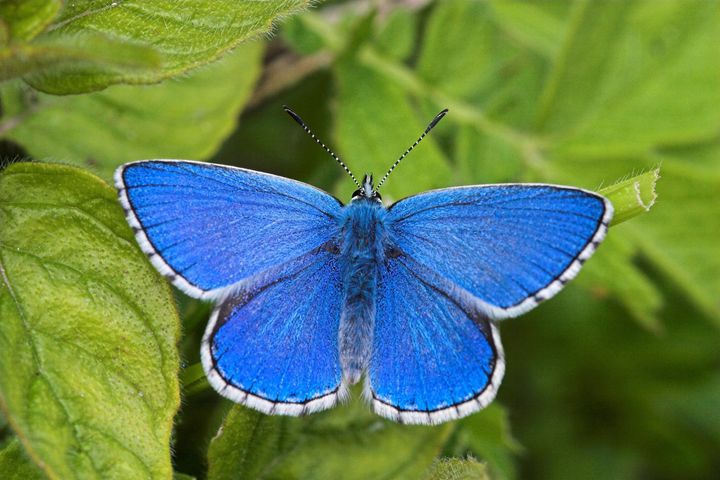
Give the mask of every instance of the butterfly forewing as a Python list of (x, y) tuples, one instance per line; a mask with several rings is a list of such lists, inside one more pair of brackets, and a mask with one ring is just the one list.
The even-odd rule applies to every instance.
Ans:
[(126, 164), (117, 170), (115, 178), (122, 204), (140, 245), (156, 267), (188, 295), (201, 298), (217, 298), (222, 296), (222, 289), (269, 268), (300, 256), (324, 244), (336, 234), (338, 214), (342, 206), (338, 200), (316, 188), (295, 181), (244, 169), (196, 162), (155, 160)]
[(388, 219), (394, 242), (399, 250), (419, 263), (438, 273), (478, 299), (488, 317), (498, 319), (519, 315), (554, 295), (577, 273), (582, 263), (590, 257), (605, 234), (613, 212), (611, 203), (597, 194), (579, 189), (549, 185), (509, 184), (453, 188), (428, 192), (401, 200), (390, 208)]

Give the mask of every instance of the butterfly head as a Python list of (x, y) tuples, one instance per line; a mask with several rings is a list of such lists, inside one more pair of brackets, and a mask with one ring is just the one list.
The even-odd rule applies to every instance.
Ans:
[(381, 203), (382, 199), (379, 193), (375, 189), (373, 182), (373, 178), (372, 174), (365, 174), (361, 187), (353, 193), (352, 200), (364, 199), (373, 200)]

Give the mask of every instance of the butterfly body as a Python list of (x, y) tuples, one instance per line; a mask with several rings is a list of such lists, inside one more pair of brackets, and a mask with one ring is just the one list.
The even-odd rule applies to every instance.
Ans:
[(364, 379), (363, 395), (379, 415), (405, 423), (434, 424), (463, 417), (484, 407), (493, 400), (504, 373), (504, 356), (495, 320), (517, 316), (556, 294), (578, 271), (604, 238), (612, 213), (612, 205), (598, 194), (571, 187), (536, 184), (481, 185), (430, 191), (384, 206), (368, 175), (347, 205), (318, 189), (295, 181), (245, 169), (187, 161), (153, 160), (126, 164), (117, 170), (115, 179), (121, 203), (140, 246), (158, 270), (189, 296), (217, 301), (201, 344), (201, 358), (210, 383), (222, 396), (269, 414), (300, 415), (332, 407), (348, 393), (348, 386)]
[(357, 383), (368, 366), (371, 354), (375, 322), (375, 302), (378, 272), (378, 266), (384, 262), (388, 239), (387, 228), (385, 223), (386, 211), (382, 204), (362, 196), (355, 199), (343, 209), (341, 217), (342, 226), (340, 237), (341, 243), (339, 260), (343, 270), (343, 306), (340, 321), (339, 337), (340, 359), (345, 381), (349, 384)]

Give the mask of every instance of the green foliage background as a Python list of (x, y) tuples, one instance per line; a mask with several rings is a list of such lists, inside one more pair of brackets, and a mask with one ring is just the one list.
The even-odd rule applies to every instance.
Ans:
[[(438, 478), (654, 478), (715, 478), (720, 467), (720, 59), (720, 2), (712, 0), (612, 1), (335, 1), (312, 4), (298, 0), (258, 2), (195, 1), (0, 0), (0, 319), (0, 478)], [(637, 210), (622, 208), (628, 218), (652, 203), (653, 168), (662, 167), (653, 210), (611, 229), (608, 238), (581, 275), (556, 298), (523, 317), (501, 324), (508, 368), (497, 402), (481, 413), (437, 427), (406, 427), (379, 419), (359, 401), (307, 418), (268, 417), (230, 404), (209, 389), (198, 366), (198, 344), (211, 306), (172, 292), (139, 251), (107, 181), (120, 163), (144, 158), (187, 158), (244, 166), (308, 181), (347, 199), (353, 186), (337, 167), (280, 109), (290, 104), (356, 173), (384, 171), (442, 107), (451, 113), (386, 183), (385, 200), (441, 186), (512, 181), (563, 183), (596, 190), (645, 172)], [(615, 199), (634, 199), (634, 179)]]

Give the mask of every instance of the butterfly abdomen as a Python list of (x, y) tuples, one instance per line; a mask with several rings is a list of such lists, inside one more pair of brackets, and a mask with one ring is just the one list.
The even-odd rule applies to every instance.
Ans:
[(341, 244), (344, 296), (339, 332), (339, 351), (344, 380), (348, 384), (355, 384), (367, 368), (371, 353), (375, 323), (375, 303), (377, 283), (378, 266), (384, 259), (384, 245), (387, 236), (384, 221), (386, 210), (381, 204), (372, 200), (358, 199), (346, 207), (344, 212)]

